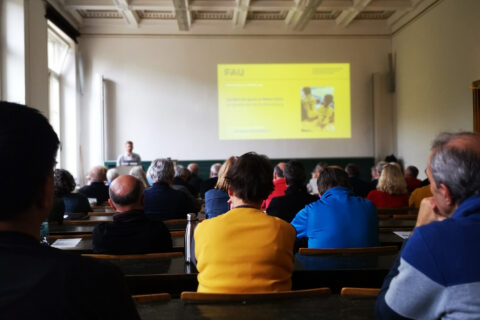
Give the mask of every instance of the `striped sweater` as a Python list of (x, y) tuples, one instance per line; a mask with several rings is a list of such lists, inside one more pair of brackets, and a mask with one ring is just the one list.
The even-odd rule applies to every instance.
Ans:
[(378, 319), (480, 319), (480, 196), (473, 196), (463, 202), (449, 219), (439, 222), (433, 222), (427, 225), (416, 228), (414, 234), (404, 245), (400, 255), (384, 282), (376, 304), (376, 311)]

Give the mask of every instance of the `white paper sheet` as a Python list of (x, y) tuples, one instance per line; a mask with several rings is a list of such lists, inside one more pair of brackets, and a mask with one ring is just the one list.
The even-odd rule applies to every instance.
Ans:
[(72, 248), (77, 246), (78, 244), (82, 239), (80, 238), (75, 238), (71, 239), (58, 239), (50, 246), (61, 249), (64, 248)]
[(398, 231), (394, 232), (394, 233), (403, 239), (407, 239), (410, 236), (411, 232), (409, 231)]

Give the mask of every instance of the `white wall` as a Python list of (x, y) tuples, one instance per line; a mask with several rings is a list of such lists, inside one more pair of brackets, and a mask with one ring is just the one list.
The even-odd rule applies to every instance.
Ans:
[[(88, 167), (102, 161), (100, 117), (98, 78), (103, 75), (107, 81), (109, 108), (109, 126), (108, 157), (112, 159), (122, 152), (124, 140), (134, 140), (136, 150), (146, 160), (168, 156), (178, 159), (219, 159), (253, 150), (274, 158), (289, 157), (373, 157), (373, 145), (371, 81), (372, 72), (387, 72), (387, 55), (391, 49), (391, 40), (387, 37), (219, 37), (119, 36), (89, 36), (83, 35), (80, 44), (85, 64), (85, 94), (82, 100), (82, 145)], [(291, 63), (347, 62), (351, 64), (352, 139), (317, 140), (218, 141), (217, 121), (217, 63)]]
[(421, 172), (425, 168), (431, 142), (438, 132), (445, 131), (473, 130), (472, 94), (470, 88), (472, 81), (480, 79), (480, 41), (478, 33), (480, 29), (480, 0), (444, 0), (415, 21), (405, 27), (393, 37), (393, 50), (397, 56), (397, 80), (396, 109), (398, 154), (403, 157), (406, 165), (412, 164), (418, 166)]

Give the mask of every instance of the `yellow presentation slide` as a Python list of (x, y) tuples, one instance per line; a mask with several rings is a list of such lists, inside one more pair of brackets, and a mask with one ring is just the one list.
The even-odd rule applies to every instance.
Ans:
[(277, 139), (307, 139), (330, 138), (351, 138), (350, 89), (350, 65), (346, 63), (330, 63), (324, 64), (219, 64), (218, 66), (219, 140)]

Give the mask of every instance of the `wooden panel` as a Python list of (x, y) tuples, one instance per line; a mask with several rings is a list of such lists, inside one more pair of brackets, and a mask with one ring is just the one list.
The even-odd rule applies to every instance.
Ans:
[(379, 247), (374, 247), (352, 248), (326, 249), (301, 248), (299, 248), (299, 255), (325, 255), (358, 254), (387, 254), (394, 253), (398, 252), (398, 246), (381, 246)]
[(341, 295), (348, 296), (360, 296), (375, 297), (379, 295), (380, 289), (378, 288), (359, 288), (345, 287), (341, 289)]

